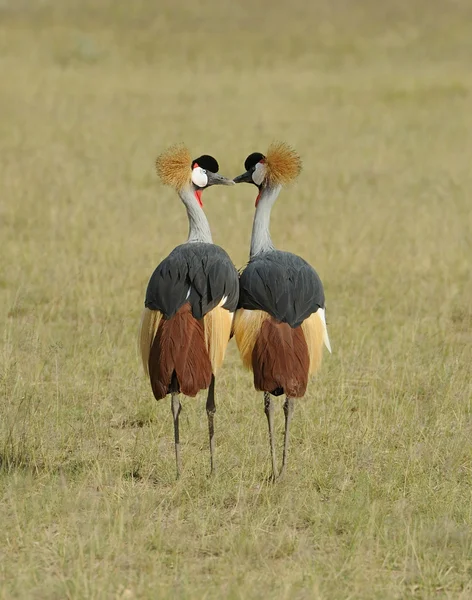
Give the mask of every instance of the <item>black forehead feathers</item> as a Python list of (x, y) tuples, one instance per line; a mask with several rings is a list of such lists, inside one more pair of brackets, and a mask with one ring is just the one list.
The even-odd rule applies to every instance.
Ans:
[(219, 169), (219, 165), (215, 158), (209, 155), (203, 155), (197, 158), (192, 161), (192, 167), (193, 169), (196, 163), (199, 167), (214, 173), (217, 173)]
[(245, 161), (244, 166), (246, 170), (247, 171), (254, 167), (255, 165), (265, 158), (265, 156), (259, 152), (254, 152), (247, 157)]

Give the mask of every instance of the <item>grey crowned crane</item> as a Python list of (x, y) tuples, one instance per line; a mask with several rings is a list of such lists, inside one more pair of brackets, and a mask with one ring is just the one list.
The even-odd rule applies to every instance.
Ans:
[(178, 246), (157, 266), (148, 283), (140, 331), (140, 348), (144, 369), (149, 378), (154, 396), (158, 401), (170, 393), (174, 427), (177, 478), (181, 472), (179, 435), (180, 393), (193, 397), (201, 390), (209, 388), (206, 405), (210, 443), (211, 473), (215, 468), (214, 446), (215, 374), (222, 363), (230, 336), (233, 316), (238, 300), (238, 273), (227, 253), (213, 242), (208, 221), (205, 215), (201, 198), (203, 190), (213, 185), (233, 185), (233, 181), (218, 175), (218, 163), (213, 157), (205, 155), (193, 160), (185, 146), (174, 146), (157, 158), (156, 169), (163, 183), (175, 189), (186, 208), (189, 224), (189, 234), (186, 242)]
[[(302, 258), (292, 253), (276, 250), (271, 240), (269, 229), (271, 209), (283, 186), (296, 178), (301, 170), (301, 160), (297, 153), (285, 143), (277, 142), (270, 146), (266, 155), (256, 152), (248, 156), (244, 164), (246, 172), (234, 179), (235, 183), (247, 182), (255, 185), (258, 189), (252, 233), (249, 262), (240, 277), (240, 298), (233, 325), (234, 334), (244, 365), (253, 371), (255, 389), (264, 392), (264, 409), (268, 420), (272, 465), (272, 479), (282, 477), (286, 470), (290, 423), (294, 408), (294, 398), (304, 397), (309, 377), (318, 370), (321, 363), (323, 342), (331, 352), (325, 318), (325, 300), (322, 282), (314, 269)], [(285, 424), (284, 446), (281, 472), (277, 474), (274, 438), (274, 405), (272, 396), (286, 395), (284, 404)]]

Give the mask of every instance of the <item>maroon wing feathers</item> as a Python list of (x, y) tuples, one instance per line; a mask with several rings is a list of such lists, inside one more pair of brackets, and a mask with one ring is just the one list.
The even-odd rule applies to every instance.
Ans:
[(277, 322), (272, 316), (264, 321), (254, 346), (252, 357), (252, 365), (254, 376), (254, 385), (257, 390), (270, 392), (276, 395), (283, 393), (290, 397), (302, 397), (305, 393), (308, 381), (309, 364), (310, 362), (308, 348), (301, 327), (292, 328), (288, 323)]
[[(179, 391), (185, 395), (194, 397), (201, 389), (209, 388), (212, 375), (212, 368), (205, 342), (205, 336), (203, 326), (203, 321), (195, 319), (192, 314), (190, 304), (186, 303), (180, 309), (171, 319), (162, 319), (150, 351), (149, 364), (149, 371), (152, 389), (155, 397), (158, 401), (171, 391)], [(170, 387), (174, 372), (179, 386), (179, 390), (171, 390)]]

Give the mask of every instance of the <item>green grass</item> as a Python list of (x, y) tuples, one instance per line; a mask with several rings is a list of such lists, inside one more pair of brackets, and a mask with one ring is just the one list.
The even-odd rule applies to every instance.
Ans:
[[(3, 83), (0, 98), (0, 335), (0, 598), (64, 599), (199, 598), (363, 599), (472, 598), (472, 277), (472, 212), (470, 208), (472, 137), (472, 11), (469, 2), (322, 1), (260, 2), (120, 2), (7, 0), (0, 3), (0, 61)], [(232, 343), (217, 383), (217, 478), (210, 480), (204, 396), (185, 402), (181, 421), (183, 477), (175, 483), (171, 412), (167, 401), (156, 404), (142, 373), (136, 350), (136, 336), (146, 283), (155, 265), (187, 235), (186, 213), (173, 191), (160, 187), (152, 165), (157, 154), (169, 144), (184, 140), (193, 154), (214, 153), (225, 176), (240, 174), (247, 153), (264, 150), (274, 137), (293, 144), (305, 160), (299, 181), (283, 192), (273, 212), (272, 231), (276, 246), (301, 254), (315, 266), (325, 283), (332, 350), (304, 400), (297, 401), (287, 479), (277, 485), (268, 484), (269, 452), (262, 398), (255, 392)], [(246, 262), (255, 195), (250, 186), (211, 189), (203, 199), (216, 242), (222, 244), (239, 267)], [(278, 447), (281, 451), (283, 414), (277, 406)]]

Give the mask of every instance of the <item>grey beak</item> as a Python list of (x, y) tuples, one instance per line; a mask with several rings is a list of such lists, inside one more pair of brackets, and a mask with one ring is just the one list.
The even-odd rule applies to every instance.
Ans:
[(248, 171), (238, 176), (233, 179), (234, 183), (240, 183), (244, 182), (249, 183), (253, 183), (252, 176), (252, 171)]
[(213, 172), (207, 171), (207, 175), (208, 179), (207, 187), (211, 186), (212, 185), (234, 185), (234, 182), (232, 180), (228, 179), (223, 176)]

